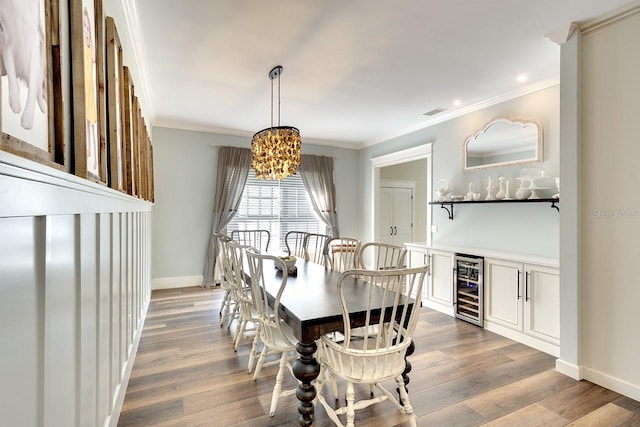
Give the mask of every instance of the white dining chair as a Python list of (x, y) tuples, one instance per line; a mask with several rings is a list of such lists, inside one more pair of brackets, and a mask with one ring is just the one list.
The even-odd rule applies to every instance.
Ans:
[(375, 270), (394, 269), (406, 267), (406, 247), (377, 242), (368, 242), (361, 245), (358, 255), (358, 263), (360, 268), (363, 268)]
[(306, 259), (306, 253), (305, 248), (306, 238), (309, 233), (301, 231), (288, 231), (285, 236), (285, 244), (287, 249), (288, 255), (292, 255), (302, 259)]
[[(394, 404), (399, 411), (408, 417), (409, 425), (416, 427), (416, 419), (411, 405), (402, 374), (406, 368), (405, 356), (418, 320), (420, 310), (418, 301), (411, 300), (410, 296), (413, 291), (420, 295), (429, 266), (411, 269), (363, 270), (349, 270), (343, 273), (338, 281), (339, 300), (342, 307), (344, 327), (344, 339), (338, 343), (331, 336), (322, 336), (319, 342), (318, 358), (321, 364), (321, 371), (318, 377), (317, 400), (325, 409), (331, 420), (338, 426), (342, 426), (339, 416), (346, 415), (346, 427), (355, 426), (355, 411), (388, 400)], [(322, 393), (324, 384), (328, 381), (336, 395), (335, 376), (346, 380), (346, 406), (336, 408), (328, 404)], [(380, 390), (383, 394), (356, 402), (354, 388), (356, 383), (369, 384)], [(363, 297), (357, 310), (349, 306), (344, 296), (344, 288), (355, 286), (362, 287)], [(400, 395), (399, 399), (383, 386), (383, 381), (395, 380)], [(352, 337), (351, 331), (356, 325), (365, 332), (364, 336)], [(364, 314), (355, 320), (348, 314), (353, 311), (363, 311)], [(384, 307), (384, 316), (379, 315), (380, 307)], [(406, 293), (402, 292), (405, 287), (398, 283), (407, 283)], [(363, 302), (367, 305), (364, 311), (360, 306)]]
[[(263, 348), (255, 368), (253, 379), (257, 379), (263, 367), (272, 364), (278, 363), (279, 367), (276, 377), (271, 399), (270, 416), (274, 416), (279, 398), (295, 393), (295, 389), (282, 390), (282, 384), (285, 372), (288, 369), (293, 377), (293, 372), (290, 360), (294, 358), (296, 349), (295, 345), (297, 341), (290, 327), (280, 319), (279, 310), (281, 297), (286, 287), (287, 279), (287, 269), (282, 260), (274, 256), (264, 255), (248, 250), (246, 254), (250, 273), (252, 293), (260, 324), (259, 335), (263, 344)], [(264, 274), (275, 274), (272, 264), (275, 264), (281, 272), (281, 281), (273, 303), (273, 309), (269, 306)], [(279, 359), (269, 363), (265, 363), (265, 358), (272, 354), (281, 354)]]
[(359, 239), (344, 237), (339, 238), (332, 238), (327, 241), (324, 252), (327, 260), (327, 266), (333, 270), (341, 272), (351, 269), (358, 268), (357, 256), (360, 248), (361, 243)]
[(219, 256), (218, 260), (219, 264), (219, 269), (221, 276), (220, 286), (224, 290), (224, 294), (219, 313), (220, 315), (220, 326), (223, 327), (227, 318), (230, 324), (238, 310), (236, 296), (233, 285), (230, 281), (229, 267), (227, 253), (222, 244), (231, 240), (231, 238), (223, 233), (219, 232), (214, 233), (219, 250)]
[(306, 237), (304, 245), (305, 253), (305, 260), (313, 262), (322, 265), (326, 265), (326, 256), (325, 251), (326, 243), (332, 236), (322, 234), (310, 233)]
[(223, 243), (229, 264), (229, 276), (238, 302), (239, 312), (239, 319), (233, 342), (234, 349), (236, 352), (242, 339), (253, 337), (252, 346), (249, 358), (248, 367), (248, 371), (251, 372), (253, 367), (257, 351), (260, 322), (253, 300), (251, 292), (251, 285), (248, 279), (248, 273), (245, 268), (245, 261), (246, 253), (250, 246), (242, 245), (235, 241), (231, 240)]
[(234, 230), (229, 233), (230, 237), (241, 244), (255, 248), (262, 253), (268, 253), (271, 238), (270, 231), (263, 229), (253, 229), (251, 230)]

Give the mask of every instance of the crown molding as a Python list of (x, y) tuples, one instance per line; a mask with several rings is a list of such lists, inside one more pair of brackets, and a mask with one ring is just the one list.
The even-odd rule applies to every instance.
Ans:
[(440, 114), (435, 117), (403, 130), (394, 134), (388, 135), (382, 138), (366, 142), (358, 147), (363, 148), (374, 145), (421, 130), (446, 121), (507, 101), (526, 95), (560, 84), (560, 76), (557, 74), (550, 77), (533, 82), (527, 85), (521, 86), (515, 89), (494, 97), (486, 99), (471, 105), (451, 111)]
[(613, 24), (630, 16), (640, 12), (640, 1), (637, 0), (621, 8), (615, 10), (596, 19), (580, 25), (580, 30), (584, 36), (593, 32)]
[(144, 105), (146, 110), (145, 114), (151, 125), (155, 116), (152, 100), (153, 98), (150, 84), (143, 38), (136, 2), (129, 0), (120, 0), (121, 7), (123, 12), (128, 32), (134, 52), (132, 56), (140, 81), (138, 83), (141, 87), (145, 101)]

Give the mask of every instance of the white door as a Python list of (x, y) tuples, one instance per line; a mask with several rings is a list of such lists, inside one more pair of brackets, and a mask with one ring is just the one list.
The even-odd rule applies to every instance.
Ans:
[(380, 187), (379, 234), (381, 242), (400, 246), (407, 242), (412, 242), (413, 190), (409, 188), (385, 187)]
[(413, 190), (408, 188), (394, 188), (393, 207), (393, 240), (395, 245), (403, 245), (404, 243), (412, 241), (412, 214), (413, 208), (412, 204), (413, 200)]
[(380, 241), (383, 243), (392, 244), (393, 242), (393, 188), (385, 187), (380, 187), (380, 199), (379, 222), (378, 220)]
[(522, 331), (522, 311), (524, 295), (524, 281), (522, 275), (522, 264), (509, 261), (492, 259), (485, 259), (485, 268), (484, 272), (485, 282), (485, 289), (484, 293), (485, 303), (485, 319), (492, 322), (517, 330)]
[(558, 345), (560, 338), (560, 322), (559, 317), (560, 313), (559, 296), (559, 269), (532, 265), (526, 265), (525, 311), (525, 332), (531, 335), (551, 343)]
[(429, 250), (430, 268), (430, 273), (429, 280), (427, 284), (427, 298), (432, 301), (442, 304), (448, 307), (452, 307), (453, 301), (453, 276), (454, 254), (449, 252), (433, 250)]

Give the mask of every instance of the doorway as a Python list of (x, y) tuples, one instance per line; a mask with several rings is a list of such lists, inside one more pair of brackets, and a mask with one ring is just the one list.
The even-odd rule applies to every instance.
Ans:
[[(431, 245), (431, 210), (428, 204), (432, 199), (432, 162), (431, 153), (432, 143), (422, 145), (371, 159), (372, 165), (372, 180), (371, 195), (373, 216), (370, 233), (373, 241), (381, 241), (380, 227), (381, 223), (381, 213), (380, 209), (381, 199), (381, 172), (386, 175), (382, 169), (397, 165), (416, 166), (422, 168), (426, 173), (421, 176), (426, 177), (426, 183), (420, 183), (421, 191), (416, 184), (415, 199), (417, 203), (414, 203), (416, 215), (413, 222), (423, 221), (420, 227), (414, 227), (415, 231), (411, 240)], [(394, 168), (410, 170), (406, 168)]]

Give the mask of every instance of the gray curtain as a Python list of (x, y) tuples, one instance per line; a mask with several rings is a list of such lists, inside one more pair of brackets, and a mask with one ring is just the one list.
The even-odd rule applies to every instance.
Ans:
[(203, 275), (203, 286), (213, 285), (215, 280), (215, 269), (218, 256), (218, 245), (214, 233), (222, 231), (236, 214), (247, 179), (251, 163), (251, 154), (250, 149), (222, 146), (218, 150), (218, 159), (215, 196), (211, 230)]
[(301, 155), (301, 163), (298, 170), (300, 173), (305, 187), (310, 196), (311, 201), (315, 211), (320, 217), (330, 230), (329, 234), (334, 237), (339, 237), (338, 219), (336, 209), (336, 193), (334, 181), (334, 170), (332, 157), (310, 155)]

